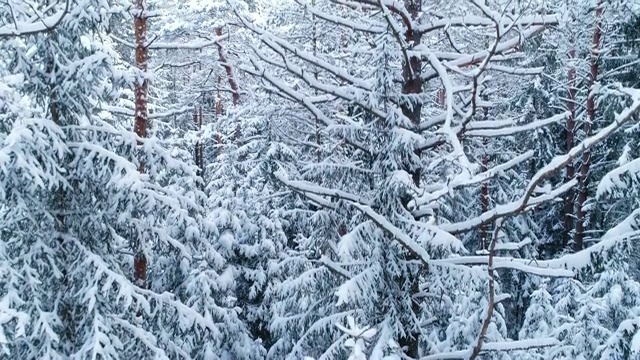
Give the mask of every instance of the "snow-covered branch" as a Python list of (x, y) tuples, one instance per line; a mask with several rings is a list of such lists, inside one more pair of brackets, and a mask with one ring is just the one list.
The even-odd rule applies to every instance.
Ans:
[(11, 25), (8, 24), (0, 27), (0, 38), (19, 36), (26, 36), (53, 30), (60, 24), (67, 15), (69, 13), (71, 0), (65, 0), (65, 4), (64, 9), (58, 11), (52, 15), (44, 17), (39, 15), (37, 15), (35, 20), (27, 22), (21, 21), (14, 18), (14, 23)]
[[(494, 342), (488, 342), (484, 343), (481, 353), (497, 352), (498, 351), (504, 352), (522, 350), (529, 350), (537, 348), (548, 347), (558, 344), (558, 340), (555, 338), (541, 338), (539, 339), (529, 339), (512, 341)], [(435, 354), (420, 358), (420, 360), (445, 360), (468, 359), (471, 350), (461, 350), (459, 351)]]
[(567, 191), (577, 184), (575, 179), (563, 185), (547, 195), (535, 197), (533, 195), (535, 190), (543, 180), (565, 167), (567, 163), (576, 159), (585, 151), (604, 141), (619, 129), (626, 123), (632, 120), (633, 116), (640, 110), (640, 96), (638, 96), (629, 107), (615, 117), (614, 121), (594, 135), (587, 138), (572, 148), (567, 154), (554, 157), (548, 164), (536, 172), (529, 182), (523, 195), (517, 200), (508, 204), (500, 205), (495, 208), (476, 217), (462, 222), (442, 225), (442, 228), (454, 234), (467, 231), (483, 224), (492, 222), (499, 218), (513, 215), (528, 208), (544, 202), (552, 200), (557, 196)]

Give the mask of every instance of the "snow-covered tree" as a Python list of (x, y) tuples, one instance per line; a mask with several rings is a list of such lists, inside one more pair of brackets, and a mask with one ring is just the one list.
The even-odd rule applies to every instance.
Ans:
[[(546, 283), (543, 282), (538, 289), (533, 292), (530, 297), (530, 304), (526, 312), (524, 321), (519, 333), (519, 338), (524, 339), (531, 339), (544, 338), (553, 335), (557, 328), (560, 319), (554, 307), (553, 299), (551, 295), (547, 290)], [(530, 351), (522, 355), (522, 359), (529, 359), (544, 358), (546, 349), (542, 350), (539, 349), (534, 352)]]
[(360, 0), (220, 0), (208, 1), (6, 0), (0, 4), (0, 117), (0, 357), (24, 359), (386, 359), (627, 359), (640, 356), (640, 286), (637, 281), (640, 178), (637, 141), (640, 102), (637, 27), (640, 9), (636, 1)]

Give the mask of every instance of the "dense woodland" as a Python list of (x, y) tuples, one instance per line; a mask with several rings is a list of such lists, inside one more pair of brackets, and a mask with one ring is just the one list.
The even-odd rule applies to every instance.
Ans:
[(238, 359), (301, 360), (571, 359), (590, 360), (640, 360), (640, 0), (1, 0), (0, 5), (0, 358), (22, 360)]

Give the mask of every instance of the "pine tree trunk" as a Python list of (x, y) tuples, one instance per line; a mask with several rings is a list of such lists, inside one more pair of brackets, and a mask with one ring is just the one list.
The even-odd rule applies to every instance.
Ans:
[[(418, 94), (422, 93), (423, 87), (423, 81), (420, 76), (422, 65), (422, 61), (420, 56), (413, 55), (409, 59), (409, 63), (403, 63), (403, 75), (402, 94)], [(416, 126), (420, 123), (422, 105), (419, 101), (411, 104), (401, 104), (402, 113)], [(408, 0), (405, 4), (407, 10), (413, 19), (417, 19), (421, 10), (421, 0)], [(408, 27), (405, 36), (406, 43), (413, 43), (413, 46), (418, 46), (421, 42), (422, 34)], [(413, 180), (417, 186), (420, 181), (420, 169), (411, 169)]]
[[(194, 124), (196, 129), (199, 133), (198, 138), (194, 147), (194, 153), (195, 163), (197, 167), (197, 175), (203, 178), (199, 188), (204, 189), (204, 172), (205, 168), (204, 159), (204, 143), (200, 133), (202, 129), (203, 121), (203, 115), (202, 104), (205, 100), (205, 94), (201, 93), (199, 100), (200, 102), (194, 112)], [(200, 62), (199, 67), (199, 71), (202, 71), (202, 62)]]
[[(204, 147), (202, 139), (198, 138), (195, 144), (194, 149), (194, 153), (195, 163), (197, 167), (197, 176), (202, 177), (204, 173), (204, 159), (203, 157)], [(202, 128), (203, 120), (202, 105), (198, 105), (198, 108), (194, 112), (193, 119), (196, 130), (200, 132)]]
[[(217, 43), (219, 59), (226, 72), (228, 82), (232, 91), (232, 98), (234, 107), (239, 104), (240, 96), (238, 83), (236, 79), (234, 74), (232, 65), (228, 62), (228, 58), (220, 42)], [(222, 35), (222, 28), (216, 28), (216, 35), (221, 38)]]
[[(583, 129), (585, 136), (589, 136), (591, 129), (596, 117), (596, 109), (594, 85), (597, 79), (599, 71), (599, 58), (601, 43), (602, 30), (603, 0), (597, 0), (595, 11), (595, 27), (592, 40), (591, 57), (590, 74), (588, 84), (589, 91), (587, 101), (587, 119), (584, 124)], [(579, 176), (579, 191), (577, 201), (577, 208), (576, 233), (574, 243), (574, 247), (576, 251), (583, 249), (584, 245), (585, 221), (585, 216), (584, 205), (587, 199), (588, 193), (588, 178), (591, 162), (591, 151), (587, 150), (583, 153)]]
[[(576, 95), (577, 91), (576, 86), (576, 71), (575, 64), (571, 63), (568, 72), (569, 94), (569, 100), (568, 107), (570, 114), (567, 121), (566, 132), (566, 151), (569, 152), (574, 146), (575, 119), (576, 113)], [(565, 249), (569, 242), (573, 228), (575, 191), (572, 189), (567, 192), (565, 200), (564, 219), (564, 229), (562, 247)], [(571, 181), (575, 176), (575, 168), (573, 162), (569, 162), (566, 167), (566, 177), (565, 181)], [(568, 53), (569, 61), (573, 62), (576, 56), (575, 49), (571, 48)]]
[[(73, 305), (69, 302), (67, 297), (70, 293), (72, 287), (67, 264), (63, 254), (67, 253), (65, 241), (62, 235), (67, 231), (66, 226), (66, 219), (64, 214), (65, 208), (65, 191), (61, 185), (56, 191), (53, 199), (55, 215), (55, 230), (58, 234), (57, 240), (59, 248), (63, 255), (63, 265), (60, 270), (61, 274), (61, 283), (63, 291), (63, 299), (61, 300), (58, 313), (61, 321), (63, 330), (62, 335), (64, 342), (73, 343), (75, 334), (75, 331), (73, 323), (74, 311)], [(57, 126), (61, 126), (60, 115), (58, 107), (58, 99), (55, 88), (55, 84), (50, 84), (51, 89), (49, 110), (52, 120)], [(49, 74), (55, 72), (53, 63), (48, 70)]]
[[(320, 133), (321, 125), (317, 116), (314, 116), (315, 124), (315, 139), (317, 147), (316, 154), (317, 152), (317, 161), (320, 162), (322, 154), (321, 147), (321, 140)], [(317, 56), (318, 40), (318, 30), (315, 15), (312, 14), (312, 22), (313, 26), (312, 43), (313, 57)], [(317, 68), (314, 71), (314, 77), (316, 81), (319, 79), (319, 72)], [(316, 5), (316, 0), (312, 0), (312, 6), (315, 7)], [(318, 95), (317, 89), (314, 89), (314, 95)]]
[[(414, 55), (409, 58), (408, 63), (403, 63), (403, 75), (402, 94), (421, 94), (423, 90), (423, 81), (421, 77), (422, 63), (420, 56)], [(419, 337), (420, 333), (416, 326), (409, 329), (405, 329), (405, 336), (399, 339), (399, 345), (407, 350), (403, 353), (410, 358), (418, 358), (419, 352)], [(419, 125), (421, 119), (422, 104), (418, 102), (400, 105), (403, 113), (415, 126)], [(422, 0), (406, 0), (405, 7), (413, 20), (416, 20), (421, 12), (422, 4)], [(407, 23), (407, 29), (405, 33), (405, 42), (418, 46), (421, 42), (422, 33), (414, 31)], [(420, 272), (415, 272), (408, 280), (410, 285), (411, 297), (415, 294), (419, 292), (419, 284)], [(413, 181), (416, 186), (420, 185), (421, 171), (420, 167), (412, 169), (408, 169), (412, 176)], [(412, 301), (411, 310), (416, 317), (420, 311), (420, 306), (416, 301)], [(410, 255), (408, 260), (411, 261), (417, 260), (417, 257)]]
[[(239, 87), (233, 71), (233, 68), (229, 62), (225, 51), (220, 42), (218, 42), (217, 45), (219, 60), (221, 64), (225, 69), (227, 77), (232, 93), (232, 100), (234, 108), (239, 105), (240, 97)], [(216, 115), (216, 120), (218, 120), (222, 114), (223, 110), (222, 102), (222, 98), (220, 94), (220, 90), (218, 90), (218, 98), (216, 102), (216, 107), (215, 111)], [(218, 133), (215, 138), (217, 146), (216, 154), (220, 153), (222, 146), (222, 138)], [(234, 139), (236, 140), (240, 138), (241, 132), (240, 125), (237, 124), (234, 134)], [(222, 28), (219, 27), (215, 29), (216, 36), (220, 37), (223, 35)], [(218, 76), (218, 88), (220, 88), (221, 78)]]
[[(219, 75), (217, 78), (217, 86), (218, 88), (216, 96), (215, 107), (215, 123), (219, 123), (222, 113), (222, 98), (220, 89), (221, 85), (221, 78)], [(216, 156), (215, 154), (216, 159), (220, 154), (222, 150), (223, 143), (223, 139), (220, 132), (219, 127), (215, 136), (216, 150)]]
[[(481, 185), (481, 193), (480, 197), (481, 211), (480, 213), (483, 214), (487, 212), (489, 207), (489, 201), (488, 180), (484, 180)], [(487, 250), (487, 241), (489, 233), (490, 225), (489, 223), (483, 223), (480, 228), (480, 245), (482, 250)], [(489, 157), (487, 153), (488, 139), (484, 137), (483, 142), (483, 151), (484, 151), (481, 162), (481, 171), (485, 173), (488, 169), (488, 165)], [(484, 119), (486, 122), (488, 115), (488, 108), (484, 107)]]
[[(235, 77), (232, 66), (228, 61), (228, 58), (225, 51), (220, 42), (217, 43), (219, 60), (221, 64), (225, 69), (227, 77), (232, 93), (232, 99), (234, 108), (238, 106), (240, 98), (239, 88), (238, 83)], [(241, 130), (239, 122), (236, 126), (234, 133), (234, 140), (238, 140), (241, 135)], [(217, 36), (220, 37), (222, 36), (222, 28), (218, 27), (215, 31)], [(221, 103), (220, 108), (221, 110)]]
[[(135, 85), (135, 100), (134, 131), (138, 137), (142, 138), (146, 137), (147, 130), (148, 110), (147, 102), (148, 100), (148, 83), (146, 78), (148, 54), (148, 49), (146, 45), (147, 31), (146, 0), (135, 0), (134, 24), (135, 44), (135, 58), (138, 71), (139, 77)], [(133, 246), (134, 254), (134, 280), (136, 285), (146, 289), (147, 281), (147, 259), (143, 247), (142, 239), (137, 239)], [(145, 163), (141, 160), (139, 166), (140, 173), (145, 172)]]

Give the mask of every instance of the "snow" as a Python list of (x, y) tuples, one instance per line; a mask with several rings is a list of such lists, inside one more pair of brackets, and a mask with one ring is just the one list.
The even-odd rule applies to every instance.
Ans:
[(640, 331), (637, 331), (634, 335), (632, 339), (630, 348), (631, 352), (635, 354), (640, 353)]

